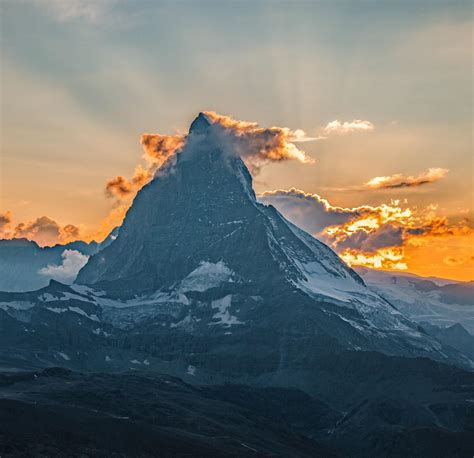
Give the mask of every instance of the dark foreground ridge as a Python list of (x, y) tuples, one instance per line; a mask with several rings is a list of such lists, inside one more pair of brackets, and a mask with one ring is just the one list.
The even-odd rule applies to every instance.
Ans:
[[(0, 375), (0, 453), (1, 457), (46, 456), (84, 456), (168, 456), (172, 457), (197, 456), (226, 457), (230, 456), (355, 457), (471, 457), (474, 444), (474, 414), (461, 400), (466, 396), (472, 396), (474, 391), (472, 374), (436, 367), (429, 361), (419, 361), (418, 369), (406, 367), (407, 361), (393, 361), (400, 375), (388, 381), (382, 376), (368, 378), (365, 392), (349, 411), (339, 410), (299, 390), (277, 387), (263, 387), (225, 384), (217, 386), (196, 387), (168, 375), (135, 373), (111, 374), (79, 374), (58, 367), (35, 372), (7, 373)], [(339, 370), (340, 382), (335, 391), (350, 390), (350, 384), (363, 373), (356, 370), (345, 374)], [(439, 382), (431, 383), (422, 378), (432, 371), (439, 372)], [(390, 395), (375, 394), (378, 385), (384, 389), (391, 383)], [(337, 363), (353, 364), (362, 363), (347, 355)], [(423, 401), (409, 391), (425, 391)], [(356, 391), (355, 397), (361, 394), (360, 384)], [(402, 379), (407, 380), (402, 387), (398, 384)], [(344, 382), (344, 375), (349, 376), (350, 382)], [(418, 386), (424, 380), (424, 389)], [(385, 363), (379, 361), (380, 370)]]

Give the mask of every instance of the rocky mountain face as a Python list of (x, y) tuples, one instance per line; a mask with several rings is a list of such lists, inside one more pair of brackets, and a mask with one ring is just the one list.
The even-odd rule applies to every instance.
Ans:
[[(402, 314), (393, 304), (367, 287), (361, 277), (346, 265), (326, 246), (287, 221), (275, 208), (258, 203), (252, 188), (251, 177), (245, 165), (219, 135), (219, 128), (201, 114), (192, 125), (184, 149), (160, 168), (154, 180), (139, 192), (115, 240), (92, 256), (79, 273), (76, 283), (69, 286), (54, 281), (44, 288), (30, 293), (0, 293), (0, 365), (4, 371), (14, 369), (38, 376), (44, 367), (61, 366), (71, 370), (112, 374), (129, 370), (146, 378), (132, 383), (147, 385), (147, 378), (160, 373), (179, 378), (190, 384), (211, 387), (210, 391), (192, 393), (196, 408), (206, 416), (209, 397), (219, 405), (233, 404), (229, 425), (236, 422), (246, 396), (264, 399), (265, 386), (284, 390), (279, 395), (265, 393), (269, 404), (265, 408), (272, 412), (288, 410), (269, 401), (277, 396), (308, 396), (325, 412), (323, 426), (308, 412), (305, 419), (287, 418), (285, 434), (301, 433), (309, 442), (300, 449), (298, 440), (288, 439), (288, 450), (296, 456), (311, 456), (323, 447), (333, 447), (327, 454), (357, 449), (353, 456), (366, 456), (364, 446), (372, 451), (384, 449), (376, 439), (382, 435), (409, 450), (412, 440), (430, 442), (440, 427), (449, 430), (447, 442), (472, 428), (472, 398), (474, 394), (470, 359), (438, 340)], [(154, 429), (158, 420), (151, 415), (140, 420), (130, 404), (122, 414), (96, 401), (90, 408), (115, 416), (132, 417)], [(272, 451), (279, 447), (273, 432), (283, 425), (272, 424), (269, 436), (261, 437), (264, 442), (243, 443), (255, 451)], [(102, 374), (96, 381), (71, 374), (73, 384), (121, 386), (121, 379)], [(48, 400), (58, 395), (57, 380), (46, 381), (40, 398)], [(231, 429), (222, 432), (241, 441), (231, 451), (241, 457), (243, 432)], [(187, 403), (188, 387), (180, 384), (176, 413)], [(29, 384), (18, 387), (18, 399), (31, 398)], [(80, 406), (74, 390), (59, 395)], [(253, 410), (250, 416), (262, 425), (261, 412)], [(165, 389), (166, 379), (156, 379), (160, 390)], [(223, 389), (230, 383), (247, 388), (234, 389)], [(197, 432), (186, 428), (183, 434), (188, 438)], [(212, 450), (207, 439), (201, 444), (205, 450)], [(119, 399), (116, 389), (106, 399)], [(422, 427), (424, 433), (409, 434)], [(462, 413), (457, 422), (455, 412)], [(133, 395), (141, 395), (138, 387)]]

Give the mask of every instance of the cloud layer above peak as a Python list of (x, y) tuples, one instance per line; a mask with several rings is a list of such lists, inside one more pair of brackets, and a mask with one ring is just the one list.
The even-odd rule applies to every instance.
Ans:
[[(259, 169), (266, 164), (273, 162), (279, 162), (293, 160), (308, 164), (315, 163), (314, 159), (309, 156), (294, 143), (312, 141), (319, 138), (308, 137), (302, 129), (292, 130), (286, 127), (260, 127), (256, 122), (241, 121), (225, 115), (221, 115), (211, 111), (205, 111), (204, 115), (210, 123), (210, 132), (215, 141), (219, 142), (226, 151), (240, 156), (254, 173), (258, 173)], [(133, 176), (129, 179), (121, 175), (108, 180), (105, 191), (107, 196), (115, 198), (119, 201), (129, 201), (145, 184), (151, 180), (158, 169), (163, 165), (165, 161), (184, 149), (190, 137), (186, 135), (177, 134), (173, 135), (145, 133), (139, 138), (144, 150), (145, 166), (138, 164), (135, 169)]]

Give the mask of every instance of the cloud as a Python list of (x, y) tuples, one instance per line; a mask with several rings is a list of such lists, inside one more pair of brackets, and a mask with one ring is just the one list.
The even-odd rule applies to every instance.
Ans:
[(394, 247), (396, 248), (390, 248), (380, 249), (375, 252), (369, 253), (348, 249), (338, 255), (350, 266), (363, 266), (377, 269), (406, 270), (408, 267), (406, 263), (401, 261), (404, 257), (404, 253), (403, 249)]
[[(302, 129), (292, 130), (285, 127), (276, 127), (264, 128), (253, 122), (235, 120), (231, 117), (208, 111), (203, 113), (211, 124), (210, 133), (215, 141), (219, 142), (226, 151), (239, 156), (244, 160), (254, 173), (257, 173), (262, 166), (270, 162), (279, 162), (289, 160), (296, 160), (303, 163), (315, 163), (313, 159), (296, 147), (294, 143), (313, 141), (320, 137), (308, 137)], [(145, 168), (140, 164), (136, 166), (133, 177), (129, 179), (121, 175), (107, 181), (105, 191), (107, 196), (115, 199), (119, 202), (126, 202), (130, 204), (131, 200), (144, 185), (149, 182), (164, 163), (177, 154), (183, 151), (190, 140), (189, 135), (168, 135), (148, 133), (143, 133), (140, 138), (140, 142), (144, 150)], [(191, 140), (197, 140), (194, 136)]]
[(327, 137), (319, 135), (315, 137), (308, 136), (305, 131), (301, 129), (297, 129), (293, 131), (292, 130), (292, 135), (290, 137), (290, 141), (293, 143), (300, 143), (309, 142), (326, 139)]
[(61, 228), (60, 231), (60, 239), (62, 243), (65, 243), (79, 239), (81, 235), (80, 233), (80, 229), (76, 226), (71, 224), (67, 224), (67, 225)]
[(111, 198), (115, 198), (119, 201), (130, 201), (141, 188), (151, 180), (158, 169), (171, 157), (181, 150), (185, 143), (185, 137), (180, 135), (167, 135), (143, 133), (140, 138), (140, 142), (144, 149), (144, 158), (146, 162), (145, 167), (139, 164), (135, 167), (134, 174), (130, 180), (125, 177), (120, 175), (107, 181), (105, 191), (106, 195)]
[(403, 188), (416, 187), (433, 183), (445, 177), (450, 170), (443, 168), (430, 168), (416, 176), (404, 176), (401, 174), (396, 174), (389, 176), (379, 176), (373, 178), (363, 185), (366, 187), (373, 189), (384, 189)]
[(420, 209), (396, 201), (376, 206), (365, 205), (349, 208), (333, 206), (327, 200), (316, 194), (311, 194), (295, 189), (286, 190), (268, 191), (258, 197), (262, 203), (273, 205), (290, 220), (329, 245), (349, 264), (394, 269), (407, 269), (406, 249), (424, 245), (442, 237), (461, 236), (468, 236), (473, 233), (470, 221), (462, 220), (454, 224), (449, 222), (447, 218), (436, 215), (436, 205)]
[(181, 135), (167, 135), (143, 133), (140, 138), (140, 142), (145, 150), (145, 159), (147, 159), (149, 163), (156, 165), (158, 167), (162, 165), (167, 159), (173, 155), (183, 147), (185, 142), (185, 137)]
[(259, 195), (259, 200), (263, 203), (273, 205), (287, 217), (292, 221), (297, 223), (303, 229), (311, 233), (320, 233), (325, 227), (344, 223), (361, 214), (357, 209), (351, 209), (333, 206), (325, 199), (317, 194), (312, 194), (293, 188), (289, 190), (283, 190), (267, 191)]
[(15, 223), (14, 221), (12, 211), (0, 215), (0, 238), (6, 239), (19, 238), (26, 238), (29, 240), (33, 240), (41, 246), (50, 246), (59, 243), (66, 243), (80, 239), (81, 235), (80, 230), (77, 226), (70, 224), (62, 226), (52, 219), (46, 216), (37, 217), (34, 221)]
[(373, 131), (375, 128), (374, 124), (366, 120), (362, 120), (356, 119), (350, 122), (346, 121), (341, 123), (340, 121), (336, 120), (328, 123), (322, 130), (327, 134), (346, 134), (356, 132), (366, 132)]
[(34, 240), (41, 245), (54, 245), (58, 241), (60, 234), (60, 226), (53, 220), (45, 216), (42, 216), (33, 221), (25, 223), (19, 223), (14, 230), (14, 238), (26, 238), (30, 240)]
[(301, 129), (295, 130), (294, 131), (286, 127), (273, 127), (267, 128), (261, 127), (256, 123), (236, 120), (229, 116), (222, 115), (209, 111), (204, 113), (209, 120), (213, 123), (214, 131), (224, 144), (228, 148), (243, 159), (250, 164), (251, 167), (257, 169), (269, 162), (277, 162), (289, 160), (296, 160), (303, 163), (314, 163), (314, 159), (306, 155), (306, 153), (295, 146), (295, 143), (310, 140)]
[(145, 169), (140, 165), (138, 165), (135, 170), (133, 177), (129, 180), (123, 176), (118, 176), (109, 180), (106, 185), (105, 193), (109, 197), (115, 197), (120, 200), (135, 194), (140, 189), (153, 177), (151, 169)]
[(88, 261), (89, 257), (76, 250), (64, 250), (62, 254), (62, 263), (58, 265), (51, 264), (46, 267), (39, 269), (38, 273), (46, 277), (68, 284), (74, 281), (79, 271)]
[(345, 262), (351, 265), (364, 265), (370, 267), (381, 267), (395, 269), (407, 269), (406, 263), (402, 262), (403, 256), (403, 247), (405, 234), (404, 225), (411, 217), (411, 210), (402, 208), (395, 203), (372, 206), (366, 205), (350, 208), (339, 207), (331, 205), (329, 201), (316, 194), (311, 194), (295, 189), (288, 190), (268, 191), (259, 196), (259, 200), (263, 203), (273, 205), (289, 219), (333, 248)]
[(274, 205), (278, 209), (287, 217), (299, 226), (311, 233), (318, 234), (327, 229), (333, 234), (337, 232), (337, 228), (346, 226), (349, 233), (361, 231), (368, 231), (378, 226), (380, 222), (386, 223), (396, 221), (402, 221), (411, 216), (411, 209), (399, 207), (399, 201), (395, 201), (390, 204), (382, 204), (378, 206), (362, 205), (357, 207), (347, 208), (333, 205), (327, 200), (317, 194), (312, 194), (294, 188), (287, 190), (267, 191), (258, 196), (262, 203)]
[(474, 264), (474, 256), (448, 256), (443, 259), (443, 263), (449, 266), (458, 266), (466, 264)]
[(13, 216), (11, 211), (8, 211), (0, 215), (0, 237), (2, 238), (8, 234), (10, 233), (13, 220)]

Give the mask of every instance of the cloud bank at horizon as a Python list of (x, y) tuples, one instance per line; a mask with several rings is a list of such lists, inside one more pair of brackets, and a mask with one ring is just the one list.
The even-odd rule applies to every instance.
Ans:
[(41, 246), (54, 245), (58, 243), (68, 243), (77, 240), (81, 238), (80, 228), (72, 224), (61, 225), (54, 220), (46, 216), (39, 217), (32, 221), (15, 223), (12, 211), (8, 211), (0, 215), (0, 239), (25, 238), (29, 240), (33, 240)]
[(376, 206), (364, 205), (351, 208), (345, 208), (331, 205), (329, 201), (316, 194), (312, 194), (293, 188), (288, 190), (267, 191), (258, 196), (261, 203), (274, 205), (289, 220), (326, 243), (334, 249), (344, 261), (350, 265), (361, 265), (370, 267), (403, 270), (407, 270), (406, 248), (424, 244), (433, 237), (468, 236), (474, 234), (470, 220), (463, 220), (455, 224), (450, 223), (447, 218), (438, 216), (434, 204), (421, 209), (402, 204), (398, 201)]

